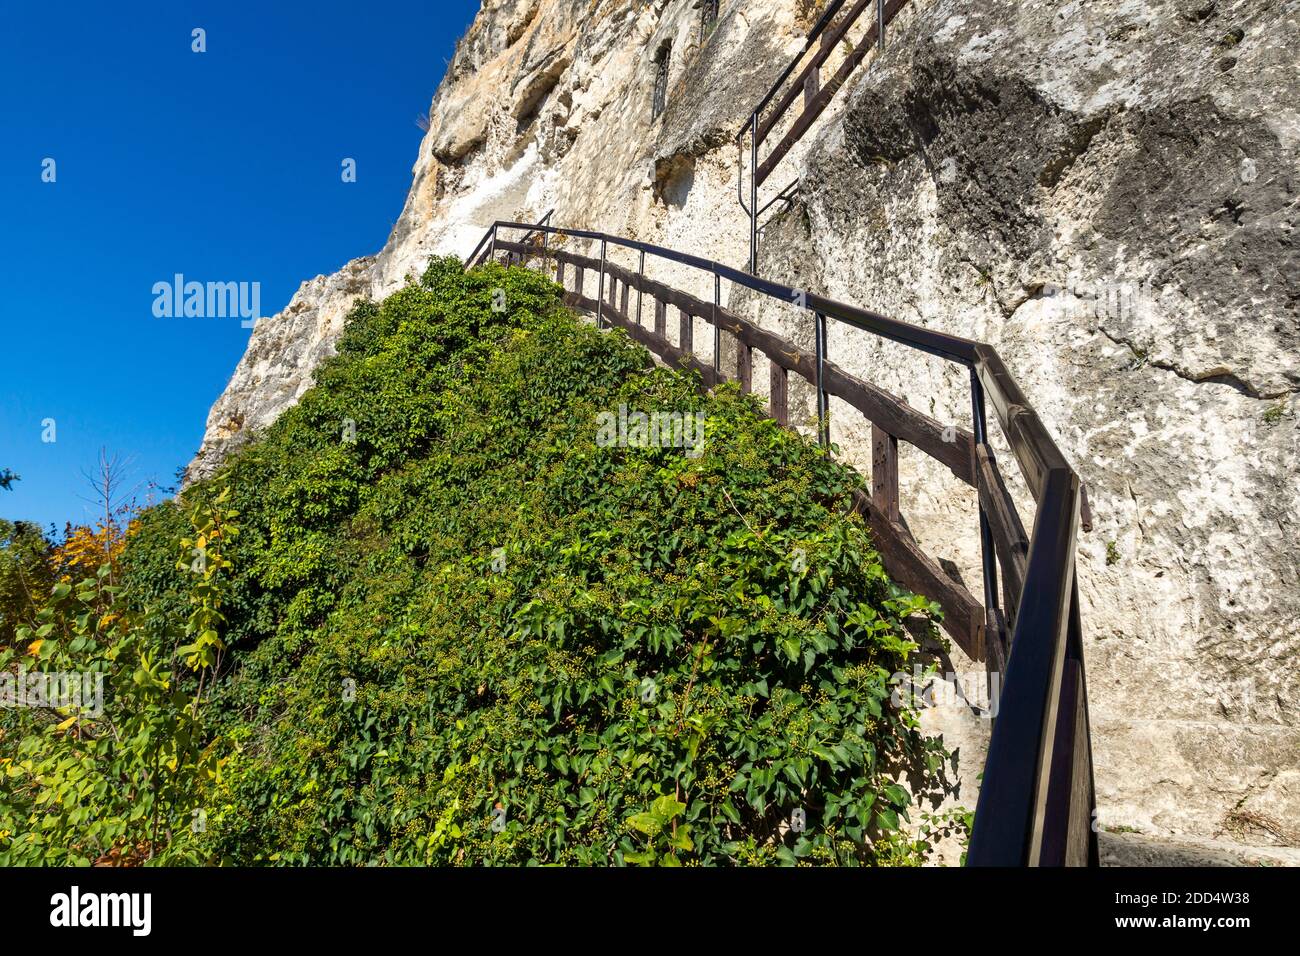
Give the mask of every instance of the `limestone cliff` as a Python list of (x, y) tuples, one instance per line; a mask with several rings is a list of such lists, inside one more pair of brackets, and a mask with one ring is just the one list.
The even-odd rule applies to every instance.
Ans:
[[(1090, 486), (1096, 529), (1083, 538), (1079, 561), (1101, 825), (1157, 835), (1282, 847), (1300, 845), (1300, 720), (1296, 711), (1300, 586), (1295, 543), (1300, 519), (1294, 394), (1300, 386), (1300, 270), (1296, 250), (1300, 3), (1293, 0), (917, 1), (896, 20), (887, 53), (862, 70), (765, 189), (763, 201), (798, 176), (797, 201), (765, 228), (760, 271), (906, 320), (994, 342)], [(487, 0), (437, 90), (403, 214), (382, 251), (304, 284), (284, 313), (259, 323), (235, 375), (214, 408), (190, 478), (211, 473), (229, 450), (296, 400), (331, 347), (353, 300), (389, 294), (436, 253), (467, 254), (495, 218), (533, 220), (554, 206), (556, 224), (634, 236), (742, 266), (747, 256), (747, 223), (736, 202), (736, 128), (795, 51), (817, 11), (808, 0), (722, 0), (717, 24), (704, 26), (699, 1)], [(835, 360), (942, 420), (969, 422), (966, 380), (960, 372), (833, 326), (827, 347)], [(903, 458), (903, 512), (924, 545), (970, 585), (979, 580), (972, 495), (913, 454)], [(937, 715), (932, 726), (964, 744), (966, 771), (978, 769), (986, 727)], [(868, 463), (867, 435), (854, 416), (832, 406), (834, 437), (851, 460)], [(796, 338), (812, 338), (798, 320), (736, 295), (729, 304)], [(652, 119), (655, 60), (668, 49), (668, 109)]]

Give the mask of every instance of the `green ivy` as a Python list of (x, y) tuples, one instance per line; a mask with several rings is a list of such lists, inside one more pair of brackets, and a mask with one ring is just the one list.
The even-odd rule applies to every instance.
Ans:
[[(228, 578), (182, 652), (217, 671), (203, 695), (204, 744), (220, 762), (220, 774), (195, 782), (190, 804), (203, 809), (207, 827), (185, 837), (185, 852), (204, 862), (230, 864), (914, 864), (926, 848), (906, 824), (919, 801), (938, 788), (945, 751), (918, 732), (914, 713), (890, 705), (890, 674), (909, 668), (917, 634), (933, 634), (938, 607), (891, 584), (851, 499), (862, 478), (764, 417), (756, 400), (729, 386), (704, 396), (691, 376), (657, 367), (623, 332), (599, 332), (560, 307), (558, 286), (531, 270), (484, 266), (465, 274), (452, 259), (434, 261), (420, 283), (351, 312), (336, 355), (317, 370), (314, 387), (212, 479), (188, 490), (187, 502), (211, 502), (226, 488), (242, 533), (222, 543)], [(194, 613), (186, 571), (175, 566), (177, 540), (191, 534), (173, 506), (145, 513), (123, 559), (122, 591), (139, 621), (182, 622)], [(674, 448), (598, 447), (597, 416), (623, 405), (636, 410), (704, 413), (706, 445), (698, 458)]]

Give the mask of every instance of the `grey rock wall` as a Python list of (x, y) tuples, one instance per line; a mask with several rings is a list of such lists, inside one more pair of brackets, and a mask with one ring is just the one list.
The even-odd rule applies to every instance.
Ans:
[[(825, 130), (807, 165), (801, 209), (829, 293), (897, 317), (995, 343), (1089, 485), (1096, 525), (1079, 554), (1100, 823), (1158, 835), (1191, 834), (1268, 845), (1300, 842), (1300, 731), (1296, 706), (1300, 608), (1296, 539), (1300, 510), (1294, 394), (1300, 385), (1300, 266), (1296, 246), (1300, 4), (1281, 2), (963, 2), (937, 0), (897, 33), (895, 51), (856, 83), (843, 122)], [(851, 336), (831, 352), (920, 407), (936, 396), (938, 412), (963, 422), (964, 383), (939, 366)], [(953, 545), (971, 518), (962, 491), (940, 492), (937, 470), (917, 461), (903, 503), (924, 542), (978, 580), (974, 555)], [(769, 247), (770, 271), (780, 272), (780, 252)]]

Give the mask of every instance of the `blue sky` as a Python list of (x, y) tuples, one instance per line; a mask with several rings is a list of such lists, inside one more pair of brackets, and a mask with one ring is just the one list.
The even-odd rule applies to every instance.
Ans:
[[(156, 318), (152, 287), (180, 272), (187, 280), (259, 283), (263, 315), (281, 310), (302, 281), (381, 248), (402, 208), (422, 134), (414, 119), (426, 110), (454, 48), (478, 9), (477, 0), (333, 2), (81, 3), (6, 5), (0, 32), (0, 303), (5, 362), (0, 377), (0, 469), (11, 468), (23, 478), (0, 496), (0, 517), (61, 525), (90, 517), (83, 477), (103, 446), (131, 460), (130, 482), (169, 484), (198, 447), (209, 407), (228, 381), (249, 337), (239, 318)], [(343, 159), (356, 160), (356, 183), (342, 182)], [(194, 28), (206, 30), (206, 53), (192, 52)], [(55, 182), (41, 181), (46, 159), (54, 159)], [(45, 419), (54, 419), (55, 442), (42, 441)]]

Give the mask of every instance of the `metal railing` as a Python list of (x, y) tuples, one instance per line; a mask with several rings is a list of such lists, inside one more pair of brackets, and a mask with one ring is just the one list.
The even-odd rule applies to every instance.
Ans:
[[(672, 366), (696, 370), (707, 388), (734, 378), (747, 393), (752, 387), (754, 349), (767, 356), (771, 372), (770, 412), (781, 424), (789, 425), (787, 375), (792, 370), (816, 388), (819, 442), (830, 451), (828, 400), (834, 395), (862, 413), (872, 424), (873, 448), (870, 497), (861, 491), (854, 502), (866, 516), (887, 570), (898, 583), (939, 603), (945, 610), (943, 626), (968, 655), (1004, 677), (968, 853), (968, 865), (1096, 865), (1092, 765), (1075, 562), (1084, 488), (993, 346), (894, 319), (762, 278), (699, 256), (594, 231), (498, 220), (466, 262), (498, 255), (553, 260), (566, 303), (594, 314), (597, 326), (618, 325)], [(898, 503), (897, 448), (899, 440), (921, 449), (977, 491), (983, 598), (982, 605), (923, 553), (902, 521)], [(947, 427), (833, 363), (827, 355), (826, 328), (830, 319), (968, 369), (973, 431)], [(812, 354), (722, 307), (721, 281), (808, 311), (815, 321), (815, 349)], [(989, 402), (1036, 506), (1032, 534), (1026, 534), (987, 437), (986, 406)], [(646, 276), (647, 255), (712, 276), (712, 302)], [(556, 243), (526, 243), (499, 238), (502, 231), (567, 237), (596, 245), (599, 257), (572, 252)], [(693, 323), (698, 318), (713, 325), (712, 362), (705, 364), (693, 352)], [(722, 371), (721, 332), (735, 341), (735, 376)], [(636, 271), (609, 260), (611, 246), (637, 254)], [(674, 346), (666, 332), (668, 307), (681, 311), (680, 333)], [(655, 304), (653, 330), (642, 324), (642, 300), (647, 294)], [(584, 294), (584, 276), (589, 270), (599, 276), (595, 299)], [(638, 293), (635, 319), (629, 306), (631, 289)], [(574, 268), (574, 288), (566, 286), (566, 269)]]
[[(845, 10), (846, 0), (831, 0), (806, 37), (804, 46), (755, 106), (736, 136), (738, 151), (737, 189), (738, 201), (750, 220), (750, 274), (757, 274), (759, 217), (772, 203), (758, 208), (758, 190), (790, 150), (810, 129), (870, 50), (884, 51), (887, 27), (908, 0), (857, 0)], [(821, 69), (853, 27), (874, 4), (875, 15), (857, 44), (853, 45), (827, 84), (821, 85)], [(760, 163), (760, 148), (803, 94), (804, 107), (788, 130)], [(744, 199), (744, 141), (747, 132), (749, 136), (750, 177), (749, 204)], [(791, 83), (796, 68), (806, 60), (804, 67)]]
[[(464, 262), (467, 268), (480, 264), (495, 254), (495, 232), (490, 229)], [(555, 211), (552, 207), (543, 216), (518, 242), (525, 244), (534, 241), (535, 237), (539, 236), (544, 247), (548, 233), (544, 232), (538, 232), (539, 228), (547, 226), (550, 222)]]

